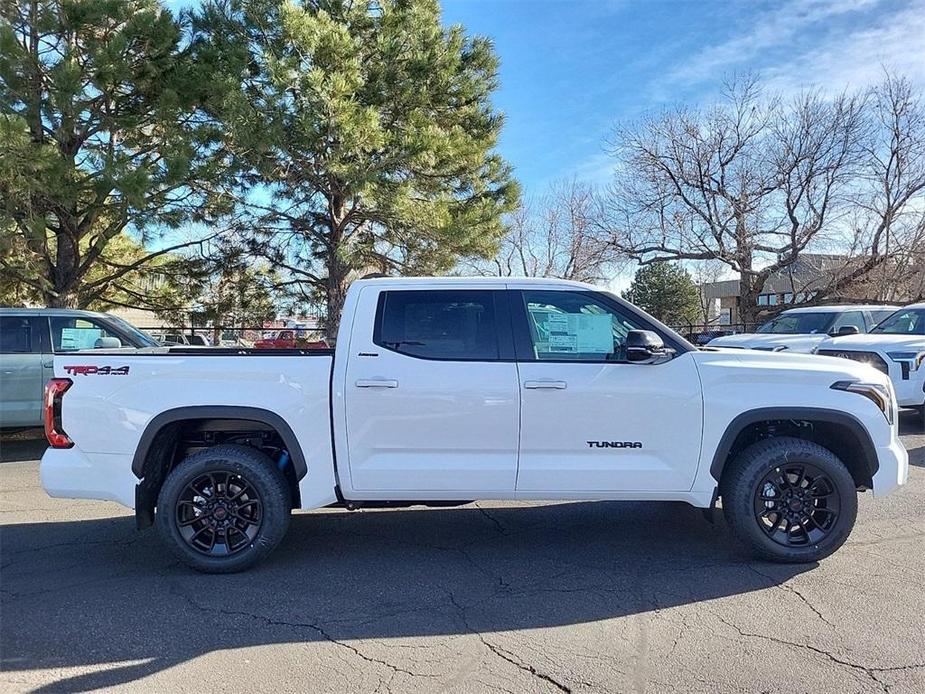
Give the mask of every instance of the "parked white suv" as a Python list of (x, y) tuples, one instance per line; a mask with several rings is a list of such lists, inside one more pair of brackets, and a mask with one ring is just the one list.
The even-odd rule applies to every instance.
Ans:
[(777, 352), (788, 350), (793, 352), (811, 353), (826, 337), (866, 333), (899, 307), (896, 306), (862, 305), (841, 305), (837, 306), (820, 306), (796, 308), (787, 310), (760, 326), (755, 333), (747, 333), (718, 337), (709, 342), (709, 346), (759, 350)]
[(842, 357), (868, 364), (889, 376), (896, 392), (899, 406), (918, 409), (921, 414), (923, 427), (925, 427), (925, 302), (908, 306), (895, 312), (865, 335), (857, 335), (822, 341), (815, 352), (820, 355)]
[(244, 569), (265, 556), (282, 539), (292, 509), (462, 504), (483, 499), (552, 499), (684, 501), (708, 509), (722, 496), (724, 512), (737, 536), (763, 558), (788, 562), (818, 561), (843, 545), (855, 522), (859, 489), (882, 497), (906, 482), (909, 458), (898, 437), (893, 389), (887, 377), (873, 368), (845, 360), (794, 354), (772, 355), (754, 351), (698, 350), (668, 328), (616, 296), (581, 283), (543, 279), (398, 279), (357, 280), (348, 290), (335, 350), (268, 349), (264, 350), (176, 347), (56, 356), (46, 399), (48, 448), (41, 463), (41, 481), (51, 496), (110, 499), (134, 508), (140, 527), (155, 523), (165, 541), (182, 560), (202, 571), (226, 572)]

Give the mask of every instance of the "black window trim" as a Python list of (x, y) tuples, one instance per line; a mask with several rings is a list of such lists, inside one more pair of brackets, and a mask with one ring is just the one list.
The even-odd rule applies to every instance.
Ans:
[[(388, 351), (408, 358), (426, 361), (472, 363), (514, 363), (515, 357), (514, 336), (510, 301), (505, 290), (458, 287), (433, 289), (396, 288), (380, 290), (377, 301), (373, 332), (373, 344)], [(388, 294), (400, 292), (435, 293), (458, 292), (479, 292), (490, 293), (493, 304), (495, 329), (499, 357), (493, 359), (453, 357), (436, 357), (411, 354), (386, 346), (382, 339), (382, 326), (385, 315), (385, 307)]]
[(533, 341), (530, 333), (526, 305), (523, 295), (524, 291), (551, 291), (578, 294), (595, 300), (613, 311), (626, 315), (639, 325), (641, 330), (649, 330), (659, 335), (667, 348), (675, 349), (676, 356), (698, 349), (666, 327), (657, 322), (631, 304), (618, 299), (606, 293), (587, 290), (567, 288), (563, 289), (540, 287), (534, 289), (525, 289), (521, 288), (507, 290), (511, 297), (511, 312), (514, 325), (514, 342), (518, 362), (541, 363), (594, 364), (605, 364), (616, 365), (627, 364), (631, 362), (602, 359), (589, 360), (537, 358), (534, 351)]

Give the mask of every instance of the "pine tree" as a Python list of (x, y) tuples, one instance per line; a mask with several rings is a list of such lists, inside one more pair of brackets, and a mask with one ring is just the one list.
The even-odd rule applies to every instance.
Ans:
[(519, 191), (508, 166), (494, 151), (503, 120), (489, 100), (497, 84), (497, 60), (488, 39), (468, 36), (461, 26), (444, 27), (436, 0), (385, 0), (365, 2), (330, 0), (298, 3), (269, 0), (246, 0), (234, 3), (212, 2), (197, 14), (194, 47), (203, 62), (220, 66), (227, 92), (216, 115), (227, 127), (227, 140), (249, 208), (258, 212), (243, 232), (254, 237), (251, 246), (289, 273), (308, 301), (319, 301), (327, 306), (329, 329), (336, 328), (349, 280), (364, 273), (422, 274), (448, 271), (459, 255), (491, 255), (503, 233), (502, 215), (516, 204)]
[(700, 314), (700, 304), (698, 290), (689, 273), (681, 266), (666, 262), (659, 262), (643, 266), (636, 272), (633, 282), (624, 294), (624, 298), (633, 303), (664, 323), (677, 326), (696, 322)]
[(211, 84), (186, 54), (179, 24), (156, 0), (35, 0), (0, 3), (0, 268), (6, 277), (29, 286), (48, 306), (90, 306), (105, 296), (120, 280), (151, 261), (190, 244), (187, 240), (167, 243), (124, 264), (106, 250), (114, 240), (128, 234), (141, 243), (153, 234), (203, 217), (222, 202), (213, 185), (223, 171), (208, 154), (215, 150), (217, 131), (202, 120), (198, 106)]

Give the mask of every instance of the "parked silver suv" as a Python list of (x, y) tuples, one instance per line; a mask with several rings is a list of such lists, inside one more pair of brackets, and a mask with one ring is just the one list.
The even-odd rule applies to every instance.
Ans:
[(108, 314), (70, 309), (49, 309), (1, 308), (0, 313), (0, 428), (22, 428), (42, 425), (42, 395), (45, 382), (53, 376), (53, 355), (82, 349), (159, 346), (152, 338), (122, 319)]

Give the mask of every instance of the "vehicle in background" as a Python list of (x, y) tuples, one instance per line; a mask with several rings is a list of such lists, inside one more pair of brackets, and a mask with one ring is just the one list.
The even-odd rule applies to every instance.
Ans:
[(325, 339), (292, 329), (281, 329), (283, 330), (272, 331), (266, 336), (254, 343), (254, 348), (267, 349), (326, 349), (328, 345)]
[(40, 466), (42, 485), (51, 496), (110, 499), (134, 508), (139, 528), (155, 523), (166, 545), (191, 567), (207, 572), (238, 572), (265, 557), (284, 536), (292, 509), (459, 505), (481, 500), (618, 500), (683, 501), (710, 510), (719, 497), (733, 533), (762, 558), (786, 562), (817, 562), (843, 545), (855, 523), (859, 490), (883, 497), (907, 481), (908, 455), (899, 439), (893, 390), (888, 377), (862, 364), (808, 355), (697, 349), (676, 333), (617, 296), (582, 283), (540, 278), (394, 278), (355, 281), (348, 289), (335, 350), (263, 350), (166, 348), (57, 357), (46, 400), (48, 448)]
[(736, 334), (736, 331), (732, 329), (718, 328), (691, 332), (684, 335), (685, 339), (697, 346), (704, 346), (714, 339), (731, 335)]
[(824, 341), (818, 346), (815, 353), (819, 355), (845, 358), (868, 364), (890, 377), (896, 393), (899, 407), (916, 408), (920, 413), (923, 428), (925, 428), (925, 303), (918, 303), (898, 310), (872, 329), (869, 334), (852, 336)]
[(219, 337), (218, 347), (230, 347), (253, 348), (253, 341), (246, 339), (243, 335), (244, 331), (235, 329), (223, 329)]
[(825, 338), (866, 333), (898, 308), (897, 306), (863, 305), (840, 305), (795, 308), (784, 311), (759, 327), (755, 333), (744, 333), (720, 337), (709, 341), (708, 346), (729, 348), (752, 349), (774, 352), (789, 351), (810, 354)]
[(203, 335), (197, 334), (188, 334), (180, 332), (171, 332), (159, 333), (152, 333), (152, 337), (158, 341), (162, 346), (179, 346), (184, 345), (209, 347), (211, 343), (208, 338)]
[(42, 400), (44, 384), (53, 376), (53, 355), (88, 349), (111, 349), (123, 347), (140, 348), (158, 346), (155, 340), (123, 319), (109, 314), (71, 309), (34, 309), (0, 308), (0, 428), (20, 428), (42, 426)]

